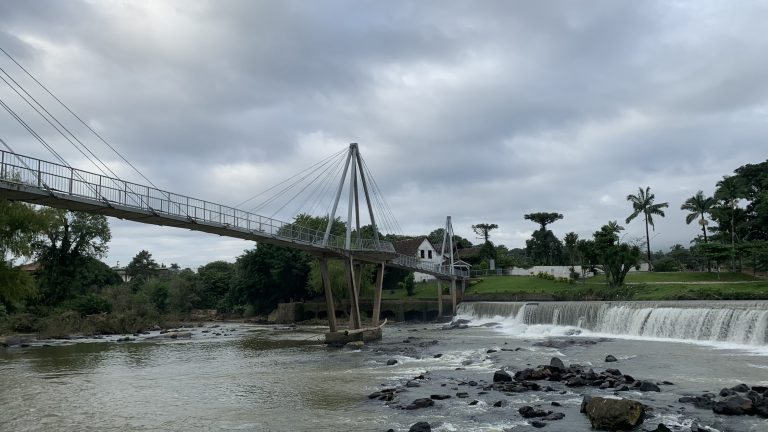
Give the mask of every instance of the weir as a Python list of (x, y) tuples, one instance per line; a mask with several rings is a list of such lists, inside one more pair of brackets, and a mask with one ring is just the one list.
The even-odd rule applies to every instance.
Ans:
[(717, 302), (695, 301), (665, 301), (661, 302), (472, 302), (460, 304), (457, 317), (473, 320), (480, 319), (498, 321), (503, 324), (527, 326), (542, 325), (577, 328), (597, 333), (632, 336), (666, 338), (682, 340), (722, 342), (751, 345), (768, 345), (768, 301), (721, 301)]

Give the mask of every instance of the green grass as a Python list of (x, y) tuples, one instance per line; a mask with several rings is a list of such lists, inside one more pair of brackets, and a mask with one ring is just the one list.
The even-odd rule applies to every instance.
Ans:
[[(719, 282), (716, 273), (696, 272), (681, 272), (679, 273), (630, 273), (626, 279), (627, 285), (618, 289), (608, 287), (603, 276), (587, 279), (586, 283), (579, 282), (571, 284), (534, 277), (524, 276), (490, 276), (479, 279), (472, 280), (465, 293), (474, 298), (494, 300), (536, 299), (565, 300), (711, 300), (768, 299), (768, 281), (756, 279), (749, 275), (737, 273), (721, 273)], [(384, 291), (383, 299), (424, 299), (435, 300), (437, 293), (436, 282), (428, 282), (415, 284), (414, 296), (407, 297), (405, 290)], [(451, 284), (443, 282), (443, 289), (448, 288)]]

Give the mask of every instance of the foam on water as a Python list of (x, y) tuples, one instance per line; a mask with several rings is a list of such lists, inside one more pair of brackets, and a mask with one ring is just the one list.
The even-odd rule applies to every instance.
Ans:
[(496, 324), (496, 330), (512, 336), (530, 338), (542, 338), (564, 336), (600, 336), (630, 339), (695, 343), (726, 349), (737, 349), (760, 355), (768, 355), (768, 302), (544, 302), (534, 303), (512, 302), (473, 302), (460, 304), (457, 318), (470, 320), (473, 326)]

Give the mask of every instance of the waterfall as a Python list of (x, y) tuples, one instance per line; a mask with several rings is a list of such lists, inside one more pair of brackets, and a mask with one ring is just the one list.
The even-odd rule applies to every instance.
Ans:
[(461, 317), (472, 320), (498, 321), (502, 324), (536, 326), (575, 327), (597, 333), (632, 336), (666, 338), (682, 340), (724, 342), (752, 345), (768, 345), (768, 301), (730, 301), (714, 302), (692, 301), (665, 301), (661, 302), (478, 302), (461, 303), (458, 313)]

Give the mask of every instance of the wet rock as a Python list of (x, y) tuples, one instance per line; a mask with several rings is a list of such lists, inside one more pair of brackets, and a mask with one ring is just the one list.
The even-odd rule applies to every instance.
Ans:
[(764, 418), (768, 418), (768, 398), (763, 398), (753, 403), (754, 414)]
[(475, 381), (471, 380), (466, 383), (470, 386), (476, 386), (479, 384)]
[(616, 357), (610, 354), (606, 356), (605, 361), (606, 362), (616, 362), (618, 361)]
[(720, 390), (719, 395), (721, 397), (725, 397), (732, 396), (737, 394), (736, 391), (733, 390), (728, 388), (724, 388)]
[(511, 382), (512, 380), (512, 376), (507, 372), (503, 370), (499, 370), (495, 372), (494, 373), (493, 378), (493, 382)]
[(416, 399), (410, 404), (405, 407), (406, 410), (412, 410), (424, 408), (434, 406), (434, 402), (432, 399), (428, 398), (418, 398), (420, 399)]
[(429, 423), (425, 422), (418, 422), (414, 424), (409, 428), (409, 432), (431, 432), (431, 427)]
[(656, 432), (671, 432), (671, 429), (662, 423), (660, 423), (657, 427), (657, 428), (652, 431)]
[(468, 405), (469, 405), (473, 406), (478, 404), (480, 402), (477, 400), (473, 400), (468, 403)]
[(566, 381), (565, 385), (569, 387), (582, 387), (586, 385), (586, 381), (580, 376), (576, 376), (571, 378)]
[(434, 394), (430, 396), (430, 399), (435, 400), (443, 400), (451, 398), (451, 396), (450, 395), (446, 395)]
[(656, 392), (660, 392), (661, 390), (658, 385), (648, 381), (642, 381), (635, 385), (640, 391), (647, 392), (652, 391)]
[(535, 409), (534, 407), (530, 406), (524, 406), (520, 408), (519, 407), (518, 411), (521, 416), (525, 418), (529, 418), (544, 417), (552, 413), (551, 411), (547, 412), (539, 409)]
[(468, 393), (464, 392), (460, 392), (456, 393), (456, 395), (458, 398), (466, 398), (470, 395)]
[(531, 426), (535, 427), (536, 428), (542, 428), (546, 426), (547, 424), (544, 422), (536, 420), (534, 420), (530, 422)]
[(550, 405), (557, 407), (563, 406), (561, 404), (561, 403), (554, 401), (550, 403), (552, 404)]
[(589, 419), (593, 428), (600, 430), (630, 430), (642, 423), (644, 416), (644, 406), (639, 402), (633, 400), (623, 399), (610, 399), (599, 397), (585, 397), (582, 403), (582, 409)]
[(420, 387), (420, 384), (413, 381), (408, 381), (405, 386), (410, 388), (419, 387)]
[(741, 383), (743, 384), (739, 384), (733, 387), (730, 389), (738, 393), (745, 393), (751, 390), (749, 386), (745, 384)]
[(399, 362), (395, 359), (389, 359), (386, 364), (389, 366), (395, 365)]
[(499, 351), (495, 349), (494, 349), (489, 349), (485, 352), (488, 354), (495, 353)]
[(722, 400), (714, 403), (712, 409), (716, 414), (731, 415), (743, 415), (752, 413), (753, 409), (753, 403), (749, 399), (739, 395), (732, 395), (734, 396), (729, 396)]
[(508, 402), (505, 400), (501, 400), (492, 404), (493, 407), (497, 407), (499, 408), (508, 406)]
[(344, 346), (345, 348), (354, 349), (358, 349), (363, 348), (365, 344), (364, 343), (363, 341), (349, 341), (351, 342), (347, 342)]
[(551, 367), (555, 367), (561, 370), (565, 370), (566, 368), (565, 364), (563, 362), (560, 358), (554, 357), (550, 360), (550, 365)]
[(543, 417), (542, 420), (553, 421), (561, 420), (565, 417), (565, 413), (553, 412)]
[(444, 355), (441, 353), (433, 355), (433, 358), (440, 358)]

